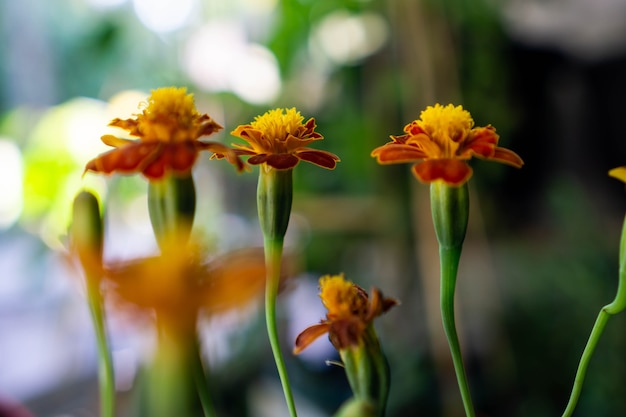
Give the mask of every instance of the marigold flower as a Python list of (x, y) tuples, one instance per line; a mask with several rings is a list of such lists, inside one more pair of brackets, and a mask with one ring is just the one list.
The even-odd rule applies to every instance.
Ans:
[(200, 151), (207, 150), (215, 153), (218, 152), (240, 171), (244, 169), (244, 164), (230, 148), (217, 142), (199, 141), (199, 137), (209, 135), (223, 128), (207, 114), (201, 114), (197, 111), (192, 94), (187, 94), (186, 88), (169, 87), (153, 90), (142, 112), (129, 119), (114, 119), (108, 124), (126, 130), (130, 136), (140, 138), (136, 140), (125, 139), (110, 135), (105, 135), (100, 138), (105, 144), (116, 148), (98, 156), (86, 164), (85, 172), (90, 171), (106, 174), (117, 172), (125, 174), (142, 173), (150, 180), (158, 180), (168, 173), (185, 174), (191, 170)]
[[(271, 167), (280, 170), (286, 170), (294, 168), (301, 160), (329, 169), (334, 169), (340, 159), (332, 153), (307, 147), (312, 142), (323, 139), (323, 136), (315, 131), (316, 124), (314, 118), (310, 118), (307, 122), (303, 123), (304, 118), (295, 108), (283, 109), (278, 108), (267, 112), (261, 116), (257, 116), (251, 124), (238, 126), (231, 134), (244, 140), (248, 144), (234, 144), (236, 154), (250, 157), (247, 162), (252, 165), (266, 164)], [(218, 158), (223, 156), (216, 152)]]
[(450, 185), (458, 186), (468, 181), (472, 174), (472, 168), (465, 162), (475, 156), (520, 168), (523, 164), (522, 159), (513, 151), (497, 146), (499, 138), (491, 124), (485, 127), (474, 127), (474, 122), (469, 112), (458, 106), (437, 104), (428, 107), (421, 112), (420, 119), (413, 121), (404, 127), (406, 134), (401, 136), (391, 136), (392, 141), (373, 150), (371, 156), (376, 157), (378, 163), (383, 164), (414, 162), (413, 173), (421, 182), (430, 183), (439, 179)]
[(297, 336), (293, 353), (298, 354), (324, 333), (328, 333), (331, 342), (338, 351), (360, 343), (368, 327), (376, 317), (380, 316), (398, 303), (395, 299), (384, 297), (379, 289), (373, 287), (371, 300), (363, 288), (349, 281), (345, 280), (343, 274), (331, 276), (324, 276), (319, 280), (321, 300), (328, 311), (325, 319), (319, 323), (309, 327)]

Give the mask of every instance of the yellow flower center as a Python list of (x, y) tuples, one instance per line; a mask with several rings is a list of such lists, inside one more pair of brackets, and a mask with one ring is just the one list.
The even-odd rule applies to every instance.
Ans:
[(339, 317), (346, 317), (359, 312), (366, 307), (367, 299), (361, 296), (357, 288), (352, 282), (345, 280), (343, 274), (332, 276), (328, 275), (321, 278), (319, 282), (320, 286), (320, 297), (329, 314)]
[(137, 125), (145, 140), (175, 141), (195, 139), (195, 135), (198, 127), (197, 120), (200, 115), (196, 109), (193, 94), (187, 94), (186, 88), (167, 87), (153, 90), (151, 95), (148, 99), (143, 112), (137, 116)]
[(444, 157), (451, 157), (455, 155), (459, 146), (468, 136), (474, 124), (474, 122), (469, 112), (465, 110), (460, 106), (455, 107), (451, 103), (444, 107), (437, 103), (434, 107), (430, 106), (421, 112), (420, 118), (417, 122), (418, 126), (435, 142), (440, 146)]
[(278, 140), (281, 141), (285, 140), (289, 134), (297, 135), (299, 129), (303, 128), (303, 116), (295, 108), (287, 109), (278, 109), (271, 110), (260, 116), (257, 116), (251, 124), (252, 127), (262, 132), (267, 140), (272, 141)]

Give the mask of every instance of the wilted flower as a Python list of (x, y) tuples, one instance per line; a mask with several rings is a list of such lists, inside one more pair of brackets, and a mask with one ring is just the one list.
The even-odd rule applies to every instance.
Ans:
[(363, 288), (349, 281), (345, 280), (343, 275), (328, 275), (321, 278), (319, 282), (320, 288), (320, 297), (327, 310), (326, 318), (319, 323), (311, 326), (298, 335), (295, 344), (294, 353), (298, 354), (320, 336), (327, 333), (331, 342), (338, 351), (361, 343), (367, 329), (376, 317), (380, 316), (398, 303), (395, 299), (384, 297), (379, 289), (373, 287), (371, 300)]

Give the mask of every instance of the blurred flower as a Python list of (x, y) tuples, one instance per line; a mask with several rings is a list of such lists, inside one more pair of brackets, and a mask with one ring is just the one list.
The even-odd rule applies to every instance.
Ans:
[(611, 169), (608, 174), (610, 176), (619, 180), (626, 183), (626, 166), (621, 166), (623, 167), (619, 167)]
[[(277, 109), (271, 110), (256, 118), (251, 124), (238, 126), (231, 134), (247, 141), (248, 145), (234, 144), (237, 155), (250, 156), (247, 162), (253, 165), (264, 164), (279, 170), (288, 170), (294, 168), (300, 160), (312, 163), (327, 169), (334, 169), (339, 158), (332, 153), (305, 147), (310, 143), (323, 139), (322, 135), (314, 131), (316, 126), (314, 118), (310, 118), (307, 122), (303, 124), (304, 117), (294, 108), (289, 109)], [(224, 157), (217, 152), (216, 157)]]
[(294, 354), (298, 354), (324, 333), (328, 333), (331, 342), (338, 351), (352, 346), (360, 344), (368, 328), (375, 318), (381, 315), (397, 304), (397, 300), (384, 297), (379, 289), (373, 287), (371, 300), (366, 291), (357, 285), (344, 279), (344, 275), (328, 275), (320, 278), (320, 297), (328, 312), (325, 319), (319, 323), (309, 327), (299, 334), (295, 343)]
[(406, 134), (401, 136), (391, 136), (392, 141), (373, 150), (371, 154), (381, 164), (416, 162), (412, 169), (414, 174), (421, 182), (430, 183), (437, 180), (442, 180), (449, 185), (458, 186), (468, 181), (472, 174), (472, 170), (466, 161), (474, 156), (510, 165), (519, 168), (523, 165), (522, 159), (513, 151), (497, 146), (499, 138), (491, 124), (485, 127), (474, 127), (474, 122), (469, 112), (459, 106), (435, 104), (421, 112), (420, 119), (412, 122), (404, 127)]
[(187, 94), (185, 88), (168, 87), (153, 90), (142, 112), (134, 118), (124, 120), (117, 118), (111, 121), (109, 125), (121, 128), (140, 140), (123, 139), (112, 135), (104, 135), (101, 139), (105, 144), (116, 148), (98, 156), (87, 163), (85, 170), (106, 174), (117, 172), (125, 174), (142, 172), (149, 180), (158, 180), (168, 173), (183, 174), (189, 173), (195, 162), (200, 151), (204, 150), (218, 152), (240, 171), (244, 169), (244, 164), (230, 148), (217, 142), (201, 142), (198, 138), (222, 130), (221, 126), (206, 114), (201, 114), (197, 111), (192, 94)]
[(245, 307), (263, 293), (265, 285), (265, 263), (262, 249), (244, 249), (227, 253), (210, 259), (206, 259), (205, 252), (199, 245), (192, 243), (181, 244), (181, 239), (165, 239), (160, 255), (128, 261), (106, 263), (104, 267), (104, 277), (108, 293), (118, 305), (130, 304), (149, 314), (156, 313), (157, 326), (194, 328), (199, 313), (215, 314), (229, 310)]

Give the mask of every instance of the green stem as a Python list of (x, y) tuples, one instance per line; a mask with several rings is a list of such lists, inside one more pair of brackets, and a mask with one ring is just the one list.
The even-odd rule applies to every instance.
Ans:
[(581, 393), (584, 380), (588, 366), (596, 346), (601, 336), (610, 315), (605, 306), (600, 312), (593, 327), (588, 341), (585, 347), (582, 355), (579, 364), (575, 378), (574, 384), (569, 401), (563, 414), (563, 417), (567, 417), (572, 415), (576, 406)]
[(450, 349), (454, 367), (465, 411), (467, 417), (474, 417), (475, 413), (463, 362), (459, 340), (456, 330), (455, 317), (454, 300), (456, 279), (461, 252), (461, 245), (453, 247), (446, 247), (440, 246), (440, 258), (441, 276), (440, 303), (443, 325)]
[(281, 351), (277, 328), (276, 313), (276, 301), (278, 293), (280, 278), (283, 247), (283, 238), (265, 238), (264, 245), (267, 274), (266, 281), (265, 304), (266, 308), (265, 313), (268, 336), (276, 365), (289, 411), (291, 417), (296, 417), (297, 415), (295, 404), (293, 397), (283, 356)]
[(201, 356), (200, 347), (197, 339), (191, 346), (189, 353), (193, 376), (195, 383), (198, 395), (200, 399), (202, 408), (204, 413), (204, 417), (216, 417), (217, 415), (210, 392), (210, 390), (207, 379), (207, 373), (205, 370)]
[(115, 391), (114, 372), (111, 353), (109, 347), (108, 339), (105, 325), (104, 312), (99, 290), (99, 277), (87, 277), (87, 294), (90, 311), (96, 339), (98, 355), (98, 370), (99, 380), (101, 417), (114, 417), (115, 413)]
[(626, 219), (624, 220), (622, 231), (620, 245), (620, 262), (618, 287), (616, 295), (613, 301), (609, 304), (603, 307), (599, 313), (581, 357), (576, 374), (571, 394), (565, 410), (562, 416), (567, 417), (572, 415), (579, 399), (587, 369), (594, 351), (606, 325), (611, 315), (617, 314), (626, 308)]

